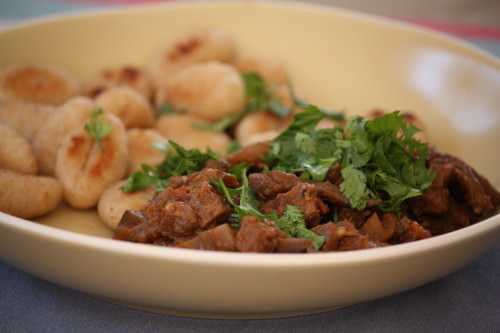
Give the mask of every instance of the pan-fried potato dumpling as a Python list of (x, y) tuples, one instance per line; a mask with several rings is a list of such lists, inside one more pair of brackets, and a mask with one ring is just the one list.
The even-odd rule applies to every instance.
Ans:
[(62, 188), (60, 183), (55, 179), (42, 176), (24, 175), (6, 170), (0, 170), (0, 211), (19, 217), (28, 219), (38, 217), (46, 214), (54, 210), (58, 206), (62, 199)]
[(107, 189), (102, 195), (99, 201), (97, 209), (100, 218), (107, 226), (114, 230), (118, 225), (122, 216), (126, 210), (142, 210), (154, 196), (156, 191), (152, 188), (141, 191), (130, 193), (126, 193), (121, 190), (126, 181), (120, 181)]
[(167, 139), (172, 140), (181, 145), (187, 148), (196, 148), (202, 150), (209, 148), (221, 154), (225, 153), (231, 140), (225, 133), (219, 133), (206, 130), (197, 129), (193, 127), (194, 124), (202, 122), (200, 118), (185, 114), (174, 114), (160, 117), (156, 125), (156, 129)]
[(152, 127), (154, 123), (154, 116), (153, 111), (148, 101), (140, 94), (131, 88), (126, 86), (121, 86), (108, 89), (98, 96), (95, 101), (105, 112), (109, 112), (115, 115), (122, 121), (126, 128), (132, 128), (136, 127), (141, 128), (145, 128)]
[(260, 111), (251, 113), (244, 117), (237, 125), (235, 131), (235, 136), (239, 143), (244, 146), (254, 143), (257, 137), (253, 137), (261, 133), (267, 133), (268, 136), (273, 136), (269, 133), (277, 133), (288, 125), (289, 121), (288, 119), (281, 118), (269, 112)]
[(55, 171), (57, 178), (61, 181), (64, 191), (64, 198), (72, 207), (84, 209), (94, 207), (97, 203), (102, 193), (112, 184), (124, 177), (127, 169), (127, 139), (124, 127), (120, 120), (111, 114), (103, 113), (98, 121), (110, 126), (111, 131), (99, 141), (90, 136), (86, 129), (82, 126), (66, 136), (58, 151)]
[(37, 164), (30, 143), (25, 138), (9, 127), (0, 124), (0, 136), (1, 140), (0, 149), (0, 168), (10, 170), (24, 174), (37, 174)]
[(132, 129), (127, 131), (128, 145), (128, 172), (129, 174), (140, 170), (142, 164), (155, 165), (160, 164), (165, 157), (163, 152), (153, 147), (153, 144), (157, 142), (165, 141), (164, 137), (158, 132), (152, 129)]
[(192, 65), (179, 72), (166, 82), (157, 92), (157, 105), (160, 106), (166, 102), (172, 105), (175, 109), (182, 110), (194, 115), (210, 121), (216, 120), (242, 110), (245, 102), (245, 92), (244, 84), (238, 72), (232, 66), (218, 62), (209, 62)]
[(118, 86), (127, 86), (134, 90), (143, 96), (148, 100), (152, 97), (153, 91), (153, 86), (152, 81), (149, 75), (146, 71), (136, 66), (126, 65), (121, 67), (111, 68), (103, 70), (85, 85), (85, 94), (93, 98), (96, 97), (108, 89)]
[(42, 174), (49, 175), (54, 175), (57, 153), (58, 149), (66, 135), (76, 129), (81, 127), (89, 119), (90, 115), (96, 108), (96, 104), (88, 98), (82, 97), (75, 97), (66, 102), (53, 116), (49, 118), (43, 126), (38, 131), (33, 141), (33, 150), (38, 163), (39, 169)]
[(37, 104), (15, 100), (0, 100), (0, 124), (3, 124), (13, 129), (30, 141), (31, 141), (37, 132), (57, 110), (55, 107), (46, 105)]
[(236, 52), (236, 48), (234, 40), (229, 34), (222, 30), (216, 29), (209, 29), (209, 30), (186, 36), (176, 42), (170, 47), (159, 52), (155, 57), (150, 65), (150, 71), (157, 85), (169, 79), (176, 72), (190, 65), (201, 62), (214, 61), (227, 62), (231, 62), (235, 56)]
[(247, 72), (254, 72), (258, 74), (265, 80), (270, 83), (280, 85), (286, 85), (288, 82), (288, 78), (284, 66), (280, 63), (267, 58), (245, 57), (237, 61), (236, 66), (239, 71), (244, 73)]
[(58, 70), (53, 68), (29, 65), (30, 66), (12, 66), (5, 69), (0, 73), (0, 97), (11, 99), (18, 99), (31, 102), (44, 104), (59, 105), (71, 97), (78, 93), (79, 87), (77, 81), (64, 71)]

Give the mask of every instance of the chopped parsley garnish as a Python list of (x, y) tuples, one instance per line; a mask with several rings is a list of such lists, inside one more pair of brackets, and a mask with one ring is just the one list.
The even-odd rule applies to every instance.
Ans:
[(164, 144), (156, 144), (155, 146), (165, 152), (166, 156), (165, 160), (161, 164), (154, 166), (142, 165), (142, 170), (134, 173), (128, 178), (125, 184), (122, 188), (122, 192), (133, 192), (143, 190), (153, 185), (159, 191), (163, 190), (168, 183), (168, 179), (173, 176), (178, 176), (187, 175), (202, 169), (208, 160), (215, 160), (219, 157), (209, 149), (205, 153), (197, 149), (188, 149), (184, 148), (173, 141), (168, 141), (168, 145)]
[(90, 118), (87, 122), (84, 127), (85, 131), (99, 144), (101, 140), (105, 138), (112, 131), (112, 127), (110, 123), (101, 117), (104, 115), (104, 111), (100, 108), (96, 108), (91, 114)]
[(330, 167), (336, 164), (340, 164), (343, 181), (339, 187), (349, 201), (352, 207), (361, 210), (365, 208), (369, 199), (379, 199), (383, 203), (378, 207), (384, 211), (399, 211), (403, 202), (409, 198), (421, 195), (430, 185), (434, 178), (434, 173), (425, 166), (428, 155), (428, 146), (413, 137), (418, 129), (408, 124), (397, 111), (372, 120), (366, 120), (360, 117), (350, 118), (344, 128), (322, 129), (314, 129), (318, 122), (326, 116), (323, 111), (309, 104), (304, 111), (296, 115), (293, 124), (272, 142), (270, 151), (265, 158), (271, 169), (300, 173), (303, 180), (323, 181)]

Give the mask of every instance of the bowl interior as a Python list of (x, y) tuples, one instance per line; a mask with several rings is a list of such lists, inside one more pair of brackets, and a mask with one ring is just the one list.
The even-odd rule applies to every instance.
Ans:
[[(293, 85), (298, 95), (323, 106), (346, 111), (350, 114), (363, 114), (376, 107), (391, 110), (412, 110), (420, 116), (428, 131), (429, 140), (439, 148), (463, 158), (500, 188), (500, 157), (497, 146), (500, 134), (500, 62), (496, 59), (456, 41), (408, 26), (349, 12), (301, 4), (265, 3), (253, 2), (225, 2), (155, 5), (123, 10), (43, 20), (5, 31), (0, 33), (0, 67), (15, 63), (21, 64), (34, 63), (65, 68), (85, 81), (103, 67), (125, 64), (146, 64), (157, 50), (169, 44), (182, 35), (208, 27), (217, 27), (229, 31), (235, 36), (240, 54), (258, 55), (278, 59), (286, 65)], [(64, 210), (41, 220), (45, 223), (70, 230), (109, 237), (109, 231), (99, 225), (94, 214), (89, 212), (80, 213)], [(74, 221), (69, 227), (66, 221)], [(86, 224), (89, 219), (96, 223)]]

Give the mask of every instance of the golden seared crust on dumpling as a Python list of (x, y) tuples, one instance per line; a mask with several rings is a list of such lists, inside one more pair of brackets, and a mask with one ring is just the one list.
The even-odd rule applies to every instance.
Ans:
[(155, 194), (155, 190), (151, 188), (144, 190), (131, 193), (126, 193), (121, 190), (126, 181), (120, 181), (107, 189), (100, 197), (97, 210), (100, 218), (109, 228), (114, 229), (118, 226), (123, 214), (127, 210), (140, 210), (146, 207), (146, 206)]
[(208, 29), (208, 30), (188, 35), (176, 41), (169, 47), (159, 52), (155, 57), (149, 67), (152, 76), (156, 84), (166, 81), (174, 74), (180, 70), (190, 65), (197, 63), (211, 61), (230, 62), (234, 59), (236, 52), (236, 46), (232, 37), (224, 31), (219, 29)]
[(16, 130), (20, 134), (30, 141), (32, 140), (36, 133), (58, 109), (52, 106), (36, 104), (17, 100), (0, 100), (0, 123), (10, 127)]
[(1, 140), (0, 149), (0, 168), (10, 170), (24, 174), (37, 174), (37, 169), (38, 171), (36, 160), (33, 153), (31, 145), (28, 140), (16, 132), (15, 130), (1, 124), (0, 125), (0, 136)]
[(140, 94), (131, 88), (126, 86), (119, 86), (108, 89), (98, 96), (95, 101), (105, 112), (109, 112), (115, 115), (122, 121), (126, 128), (148, 128), (153, 126), (155, 120), (152, 108), (148, 101)]
[(245, 91), (244, 84), (238, 72), (232, 66), (218, 62), (209, 62), (191, 65), (179, 72), (166, 82), (157, 92), (157, 105), (160, 106), (164, 103), (168, 103), (177, 109), (210, 121), (216, 120), (242, 110), (245, 103)]
[(54, 210), (58, 206), (62, 199), (62, 188), (60, 183), (56, 179), (42, 176), (25, 175), (6, 170), (0, 170), (0, 211), (19, 217), (28, 219), (44, 215)]
[(111, 132), (98, 142), (81, 126), (66, 136), (58, 150), (55, 171), (56, 177), (61, 181), (64, 191), (64, 197), (68, 204), (75, 208), (90, 208), (96, 205), (102, 193), (111, 185), (124, 177), (127, 169), (127, 139), (125, 129), (121, 121), (111, 114), (104, 113), (99, 121), (106, 122), (107, 126), (111, 126)]
[(142, 164), (155, 165), (160, 164), (165, 157), (163, 152), (153, 147), (153, 143), (165, 141), (164, 137), (157, 131), (152, 129), (132, 129), (127, 131), (128, 151), (128, 173), (132, 173), (140, 170)]
[(5, 69), (0, 72), (0, 97), (8, 99), (17, 99), (37, 103), (56, 105), (61, 104), (71, 97), (78, 94), (79, 86), (76, 80), (67, 73), (61, 70), (47, 67), (28, 65), (26, 66), (12, 66)]
[(38, 163), (40, 172), (47, 175), (54, 175), (57, 152), (65, 136), (72, 131), (83, 126), (97, 106), (92, 100), (84, 97), (75, 97), (66, 102), (57, 112), (53, 114), (39, 130), (36, 135), (33, 141), (33, 150)]
[(153, 84), (149, 74), (143, 69), (137, 66), (131, 65), (126, 65), (124, 66), (105, 69), (101, 71), (85, 85), (85, 94), (92, 98), (98, 97), (102, 93), (111, 88), (118, 86), (127, 86), (142, 95), (147, 101), (153, 96)]

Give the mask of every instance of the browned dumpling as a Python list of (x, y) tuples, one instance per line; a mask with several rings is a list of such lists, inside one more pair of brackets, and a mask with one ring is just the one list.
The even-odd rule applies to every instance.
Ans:
[(125, 183), (125, 181), (120, 181), (107, 189), (102, 195), (99, 201), (97, 210), (100, 218), (110, 229), (115, 229), (118, 225), (124, 212), (127, 210), (141, 210), (148, 204), (155, 194), (155, 190), (151, 188), (141, 191), (130, 193), (124, 193), (121, 189)]
[(153, 92), (153, 85), (150, 76), (146, 71), (139, 67), (131, 65), (124, 65), (126, 66), (105, 69), (100, 72), (90, 81), (85, 85), (85, 94), (93, 98), (95, 98), (108, 89), (118, 86), (127, 86), (142, 95), (147, 100), (151, 99)]
[(111, 114), (103, 113), (100, 120), (112, 128), (109, 134), (99, 141), (90, 136), (83, 126), (73, 131), (65, 137), (58, 151), (55, 169), (56, 176), (61, 181), (64, 191), (64, 198), (73, 208), (90, 208), (96, 205), (102, 193), (112, 184), (124, 177), (127, 169), (127, 141), (125, 129), (121, 121)]
[(0, 211), (22, 218), (34, 218), (48, 213), (54, 210), (58, 206), (62, 199), (62, 188), (60, 183), (55, 179), (41, 176), (25, 175), (6, 170), (0, 170)]
[(17, 100), (0, 100), (0, 123), (10, 127), (30, 141), (32, 140), (36, 133), (58, 109), (52, 106), (36, 104)]
[(279, 131), (287, 126), (288, 121), (270, 113), (261, 111), (248, 114), (237, 124), (235, 131), (235, 136), (239, 143), (244, 146), (254, 143), (271, 140), (279, 134)]
[(281, 63), (265, 58), (249, 57), (245, 57), (237, 60), (236, 66), (240, 72), (254, 72), (258, 74), (264, 78), (268, 82), (272, 84), (281, 85), (286, 85), (288, 82), (288, 78), (284, 67)]
[(28, 140), (9, 127), (0, 124), (0, 136), (1, 140), (0, 149), (0, 168), (10, 170), (24, 174), (37, 174), (37, 164), (30, 144)]
[(154, 122), (154, 116), (152, 107), (144, 97), (131, 88), (124, 86), (118, 86), (107, 90), (98, 96), (95, 101), (105, 112), (109, 112), (115, 115), (122, 121), (126, 128), (148, 128), (153, 126)]
[(229, 62), (233, 60), (236, 52), (235, 43), (232, 37), (224, 31), (217, 29), (211, 29), (186, 36), (176, 41), (172, 46), (165, 49), (158, 53), (153, 61), (150, 65), (150, 72), (154, 78), (156, 85), (167, 80), (176, 72), (190, 65), (197, 63), (211, 61)]
[(33, 150), (38, 163), (40, 172), (47, 175), (54, 175), (57, 152), (65, 136), (72, 131), (82, 126), (89, 118), (91, 114), (96, 108), (96, 104), (90, 99), (83, 97), (74, 97), (67, 102), (52, 116), (46, 122), (39, 130), (33, 141)]
[(0, 97), (11, 99), (17, 99), (37, 103), (56, 105), (61, 104), (71, 97), (77, 94), (79, 89), (77, 81), (68, 74), (58, 69), (47, 67), (29, 65), (27, 66), (12, 66), (3, 70), (0, 74)]
[(170, 78), (157, 92), (157, 105), (160, 106), (166, 102), (178, 109), (210, 121), (216, 120), (242, 110), (245, 102), (245, 94), (243, 82), (239, 74), (232, 66), (218, 62), (209, 62), (191, 65)]
[(230, 142), (230, 139), (228, 135), (224, 133), (220, 133), (204, 130), (196, 129), (195, 126), (203, 121), (199, 118), (185, 114), (173, 114), (175, 115), (161, 116), (157, 123), (156, 128), (166, 139), (170, 139), (187, 148), (197, 148), (203, 150), (210, 148), (215, 151), (222, 154), (225, 153)]
[(164, 153), (152, 146), (155, 143), (165, 141), (164, 137), (157, 131), (152, 129), (132, 129), (127, 131), (128, 147), (128, 173), (132, 173), (140, 170), (142, 164), (152, 165), (153, 166), (161, 163), (165, 157)]

